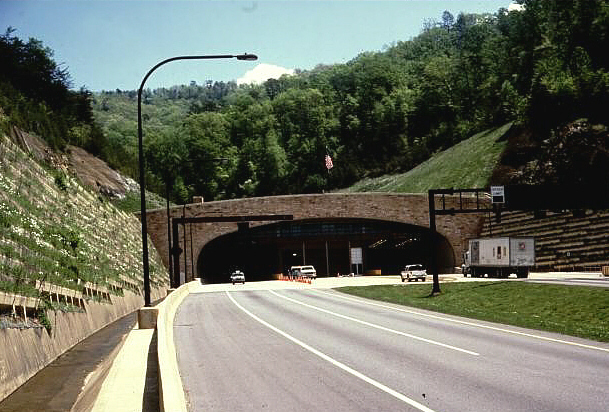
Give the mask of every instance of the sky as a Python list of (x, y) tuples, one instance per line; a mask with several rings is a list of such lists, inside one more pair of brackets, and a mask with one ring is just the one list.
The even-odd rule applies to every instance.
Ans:
[(325, 1), (319, 0), (244, 1), (232, 0), (127, 0), (0, 0), (0, 31), (4, 32), (9, 26), (17, 30), (12, 34), (24, 40), (34, 37), (54, 51), (54, 60), (69, 71), (74, 90), (84, 87), (92, 91), (113, 90), (136, 90), (147, 72), (156, 64), (167, 58), (185, 55), (227, 55), (253, 53), (259, 57), (255, 62), (226, 59), (175, 61), (158, 68), (145, 83), (146, 88), (169, 87), (194, 81), (203, 85), (207, 80), (218, 81), (259, 82), (297, 69), (309, 70), (320, 64), (345, 63), (364, 51), (379, 51), (395, 42), (409, 40), (419, 34), (426, 19), (440, 20), (444, 9), (456, 16), (461, 12), (472, 13), (496, 12), (500, 7), (509, 7), (511, 0), (372, 0), (364, 1), (342, 0)]

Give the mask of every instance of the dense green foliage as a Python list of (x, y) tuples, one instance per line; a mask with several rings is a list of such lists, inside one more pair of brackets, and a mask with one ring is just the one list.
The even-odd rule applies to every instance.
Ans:
[(606, 326), (609, 319), (609, 308), (607, 304), (608, 290), (604, 288), (576, 286), (549, 285), (509, 281), (498, 282), (471, 282), (445, 283), (441, 284), (442, 294), (430, 297), (430, 287), (423, 285), (393, 285), (358, 287), (342, 287), (339, 291), (363, 297), (465, 317), (554, 332), (600, 341), (609, 342), (609, 331)]
[(63, 150), (67, 143), (82, 147), (96, 155), (103, 155), (107, 143), (99, 126), (94, 123), (91, 105), (91, 93), (84, 89), (77, 91), (70, 90), (70, 78), (67, 70), (56, 64), (52, 58), (53, 53), (49, 48), (45, 48), (40, 40), (30, 39), (27, 43), (12, 35), (14, 31), (10, 26), (0, 38), (0, 107), (7, 118), (1, 123), (5, 133), (10, 125), (14, 125), (43, 137), (52, 148)]
[[(290, 193), (320, 192), (348, 186), (363, 178), (406, 172), (438, 152), (482, 130), (513, 122), (520, 126), (535, 147), (566, 147), (578, 151), (575, 164), (568, 153), (545, 154), (535, 150), (528, 158), (511, 156), (527, 162), (543, 158), (539, 170), (521, 179), (561, 182), (561, 174), (574, 181), (605, 178), (605, 169), (597, 170), (607, 157), (607, 111), (609, 99), (609, 0), (574, 0), (560, 3), (537, 0), (522, 0), (523, 10), (481, 15), (443, 13), (440, 21), (427, 20), (419, 36), (393, 44), (382, 51), (362, 53), (347, 63), (315, 68), (258, 85), (212, 82), (143, 91), (143, 109), (148, 187), (182, 204), (196, 194), (211, 199)], [(2, 127), (15, 125), (43, 136), (53, 147), (62, 148), (68, 143), (83, 147), (132, 177), (137, 177), (137, 92), (116, 90), (92, 94), (86, 90), (70, 91), (69, 74), (52, 60), (52, 51), (33, 38), (26, 43), (13, 36), (10, 27), (0, 39), (0, 100)], [(582, 133), (560, 133), (580, 118), (591, 126)], [(331, 154), (335, 166), (329, 173), (325, 168), (324, 155)], [(587, 166), (585, 176), (573, 178), (572, 170)], [(563, 162), (560, 171), (554, 167), (556, 160)]]
[[(427, 21), (420, 35), (408, 41), (399, 42), (380, 52), (364, 52), (346, 64), (327, 65), (253, 86), (219, 83), (183, 86), (144, 92), (144, 118), (150, 186), (161, 194), (169, 187), (173, 200), (183, 203), (195, 193), (209, 199), (288, 193), (318, 192), (347, 186), (363, 178), (408, 171), (437, 152), (483, 130), (513, 121), (522, 126), (537, 144), (556, 134), (555, 130), (579, 118), (587, 118), (591, 124), (607, 124), (606, 108), (609, 103), (609, 1), (586, 1), (553, 2), (526, 0), (522, 11), (499, 10), (496, 14), (453, 16), (446, 11), (439, 22)], [(94, 108), (113, 149), (110, 163), (134, 175), (137, 92), (116, 91), (96, 94)], [(333, 157), (335, 167), (328, 174), (323, 161), (326, 151)]]

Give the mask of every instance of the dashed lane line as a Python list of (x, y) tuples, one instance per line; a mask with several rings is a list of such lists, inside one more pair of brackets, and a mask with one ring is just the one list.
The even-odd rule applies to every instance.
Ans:
[(600, 351), (609, 352), (609, 349), (601, 347), (553, 338), (518, 331), (466, 321), (459, 320), (441, 316), (428, 314), (406, 309), (399, 308), (392, 306), (371, 302), (361, 299), (353, 298), (346, 296), (342, 296), (335, 293), (329, 293), (316, 289), (314, 293), (319, 293), (324, 294), (338, 298), (352, 301), (364, 304), (388, 309), (411, 314), (423, 317), (431, 318), (470, 326), (513, 334), (551, 342), (574, 346)]
[(226, 291), (227, 296), (236, 306), (253, 319), (277, 333), (308, 351), (337, 367), (363, 381), (379, 389), (401, 401), (423, 412), (435, 412), (435, 411), (395, 390), (388, 387), (377, 381), (338, 361), (325, 354), (283, 331), (265, 321), (249, 311), (242, 306), (231, 296), (230, 292)]
[(471, 351), (450, 345), (404, 332), (378, 325), (352, 317), (344, 315), (321, 308), (281, 295), (269, 289), (270, 293), (281, 298), (306, 307), (328, 314), (344, 319), (352, 321), (370, 327), (388, 332), (406, 337), (433, 345), (435, 345), (454, 350), (475, 356), (479, 356), (479, 353)]

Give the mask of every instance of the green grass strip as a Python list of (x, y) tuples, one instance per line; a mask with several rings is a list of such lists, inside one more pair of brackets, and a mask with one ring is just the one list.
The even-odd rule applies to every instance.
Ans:
[(444, 151), (437, 153), (427, 160), (406, 173), (364, 179), (340, 192), (386, 192), (409, 193), (424, 193), (431, 189), (460, 187), (465, 188), (486, 187), (494, 169), (508, 142), (502, 138), (511, 126), (511, 122), (506, 125), (479, 133), (463, 141)]
[(449, 314), (482, 320), (581, 337), (598, 341), (609, 342), (609, 288), (539, 284), (510, 281), (498, 281), (494, 282), (479, 282), (445, 283), (441, 284), (442, 294), (430, 297), (431, 285), (392, 285), (337, 288), (338, 291), (362, 297)]

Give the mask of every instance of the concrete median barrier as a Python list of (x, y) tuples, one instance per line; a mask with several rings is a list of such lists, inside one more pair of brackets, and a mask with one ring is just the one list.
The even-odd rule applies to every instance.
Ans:
[(173, 323), (176, 311), (183, 300), (190, 292), (200, 287), (200, 282), (197, 278), (197, 280), (184, 284), (171, 293), (157, 306), (158, 310), (158, 316), (156, 321), (158, 344), (157, 348), (159, 368), (159, 400), (160, 412), (187, 412), (186, 399), (181, 379), (178, 368), (176, 352), (173, 335)]

